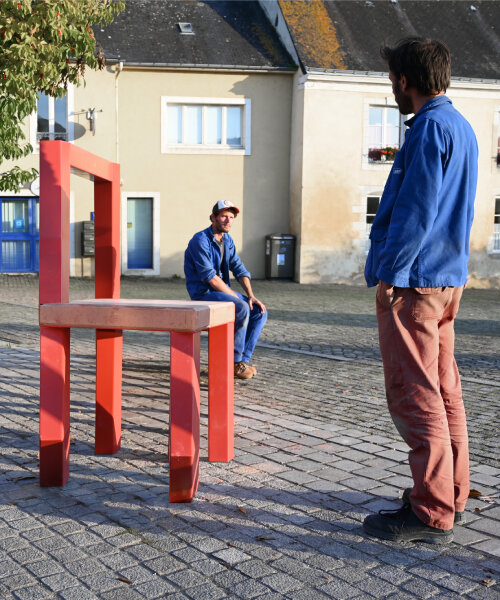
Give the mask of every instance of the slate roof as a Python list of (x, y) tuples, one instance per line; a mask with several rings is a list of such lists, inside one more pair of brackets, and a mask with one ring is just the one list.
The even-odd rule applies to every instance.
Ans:
[(304, 70), (343, 70), (367, 72), (387, 72), (387, 67), (380, 57), (379, 48), (385, 42), (392, 44), (404, 37), (417, 35), (441, 39), (447, 43), (452, 53), (452, 78), (500, 80), (500, 1), (496, 0), (323, 0), (319, 1), (301, 0), (280, 0), (280, 7), (285, 18)]
[[(94, 28), (96, 38), (102, 45), (108, 62), (124, 61), (127, 65), (165, 65), (177, 67), (205, 67), (284, 70), (297, 68), (285, 49), (257, 1), (173, 0), (127, 0), (125, 9), (106, 29)], [(194, 35), (182, 35), (177, 25), (182, 22), (192, 23)]]

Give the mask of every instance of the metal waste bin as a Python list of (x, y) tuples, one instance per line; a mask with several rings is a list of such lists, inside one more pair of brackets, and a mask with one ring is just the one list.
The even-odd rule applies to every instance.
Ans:
[(265, 274), (266, 279), (280, 278), (289, 279), (293, 279), (295, 270), (295, 235), (276, 233), (267, 235), (265, 239), (266, 249)]

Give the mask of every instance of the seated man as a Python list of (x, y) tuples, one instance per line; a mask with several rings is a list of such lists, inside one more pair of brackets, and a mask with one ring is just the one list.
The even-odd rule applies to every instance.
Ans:
[[(250, 360), (262, 329), (267, 319), (267, 313), (264, 304), (254, 297), (250, 281), (250, 274), (246, 269), (236, 252), (234, 242), (228, 233), (239, 210), (229, 200), (221, 200), (214, 205), (210, 216), (211, 226), (204, 230), (195, 234), (189, 243), (185, 255), (184, 268), (187, 290), (192, 300), (207, 301), (230, 301), (235, 304), (234, 375), (240, 379), (249, 379), (257, 373), (256, 369), (248, 364)], [(246, 296), (232, 290), (230, 286), (229, 271), (231, 271), (242, 287)]]

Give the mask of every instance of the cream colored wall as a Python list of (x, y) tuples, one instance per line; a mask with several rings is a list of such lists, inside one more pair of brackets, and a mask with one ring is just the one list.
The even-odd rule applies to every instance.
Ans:
[[(263, 278), (265, 263), (265, 236), (272, 232), (289, 232), (289, 198), (291, 98), (292, 75), (241, 72), (235, 73), (145, 70), (124, 68), (119, 74), (114, 65), (101, 72), (87, 72), (86, 87), (75, 88), (74, 99), (75, 144), (121, 165), (122, 193), (157, 193), (160, 200), (160, 276), (183, 275), (183, 253), (193, 234), (209, 225), (208, 216), (214, 203), (223, 197), (231, 200), (242, 209), (231, 232), (241, 257), (255, 278)], [(161, 153), (161, 100), (162, 96), (181, 96), (205, 98), (247, 98), (251, 100), (251, 155), (188, 155)], [(81, 259), (80, 254), (81, 221), (89, 220), (93, 205), (93, 184), (72, 175), (72, 275), (90, 275), (92, 271), (91, 259)], [(86, 112), (90, 107), (97, 110), (96, 133), (90, 133)], [(22, 161), (23, 166), (40, 166), (37, 154)]]
[[(391, 165), (369, 164), (364, 156), (363, 138), (366, 125), (366, 106), (371, 103), (394, 105), (389, 81), (381, 78), (329, 75), (309, 75), (302, 85), (294, 87), (294, 96), (303, 100), (303, 140), (294, 134), (293, 143), (303, 141), (303, 163), (300, 180), (291, 178), (291, 196), (294, 208), (300, 216), (300, 226), (295, 225), (300, 231), (299, 258), (296, 277), (299, 281), (305, 283), (340, 282), (364, 284), (363, 272), (366, 255), (366, 196), (382, 192)], [(494, 200), (500, 189), (500, 170), (492, 158), (495, 129), (493, 123), (499, 102), (498, 89), (480, 89), (472, 85), (457, 84), (449, 94), (457, 107), (471, 122), (478, 137), (480, 150), (479, 181), (476, 205), (476, 216), (471, 239), (471, 278), (474, 285), (499, 284), (500, 261), (486, 253), (488, 237), (492, 235)], [(300, 154), (293, 148), (292, 156)]]
[[(214, 203), (220, 199), (229, 199), (242, 209), (235, 221), (231, 233), (241, 257), (255, 278), (264, 277), (264, 240), (267, 233), (289, 231), (289, 162), (291, 107), (291, 75), (235, 73), (151, 72), (129, 70), (125, 68), (119, 77), (120, 157), (122, 180), (122, 193), (137, 192), (158, 192), (160, 196), (161, 242), (161, 276), (183, 275), (183, 253), (193, 234), (209, 225), (208, 216)], [(251, 98), (251, 155), (161, 154), (161, 98), (165, 96), (212, 98)]]
[[(372, 86), (361, 82), (331, 81), (326, 77), (316, 78), (309, 76), (303, 84), (304, 114), (303, 166), (301, 196), (301, 225), (300, 268), (297, 273), (297, 279), (304, 283), (342, 282), (351, 283), (361, 281), (363, 263), (365, 256), (363, 195), (368, 190), (382, 190), (390, 168), (386, 165), (378, 165), (363, 169), (363, 124), (365, 100), (369, 98), (384, 102), (391, 87), (378, 79)], [(299, 193), (296, 189), (291, 195)]]
[(292, 109), (291, 137), (290, 160), (290, 232), (296, 236), (295, 267), (296, 279), (301, 271), (302, 225), (302, 182), (304, 162), (304, 157), (303, 153), (304, 147), (304, 90), (301, 81), (303, 76), (299, 70), (294, 77), (293, 86)]
[(489, 240), (493, 234), (495, 198), (500, 196), (500, 169), (496, 163), (498, 138), (500, 137), (500, 85), (487, 92), (478, 87), (470, 88), (463, 86), (452, 86), (448, 94), (456, 107), (470, 122), (476, 134), (479, 151), (479, 175), (475, 206), (475, 214), (471, 235), (469, 269), (470, 285), (474, 287), (493, 287), (500, 288), (500, 253), (494, 254), (488, 251)]

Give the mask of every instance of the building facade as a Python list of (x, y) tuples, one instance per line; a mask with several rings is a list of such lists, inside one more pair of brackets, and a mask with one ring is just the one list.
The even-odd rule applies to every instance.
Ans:
[[(122, 165), (122, 274), (183, 277), (183, 252), (192, 234), (208, 225), (209, 208), (219, 199), (228, 198), (242, 209), (232, 229), (238, 251), (255, 278), (265, 277), (265, 236), (276, 232), (296, 235), (295, 280), (304, 283), (362, 283), (369, 232), (395, 153), (404, 141), (405, 117), (398, 113), (385, 66), (379, 55), (380, 42), (429, 32), (448, 43), (452, 52), (452, 83), (447, 95), (471, 123), (477, 135), (480, 150), (479, 181), (471, 245), (470, 267), (471, 285), (500, 287), (500, 157), (499, 3), (482, 0), (474, 3), (346, 0), (234, 2), (157, 1), (135, 0), (108, 28), (94, 32), (106, 51), (108, 66), (104, 71), (87, 73), (85, 87), (71, 88), (63, 100), (40, 97), (38, 113), (26, 125), (26, 132), (36, 148), (39, 138), (64, 139)], [(4, 272), (36, 272), (39, 204), (36, 181), (16, 194), (3, 194), (0, 268)], [(74, 175), (71, 200), (71, 275), (91, 275), (93, 258), (82, 251), (82, 232), (93, 216), (92, 184)], [(23, 166), (37, 166), (38, 151), (22, 161)]]

